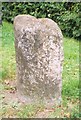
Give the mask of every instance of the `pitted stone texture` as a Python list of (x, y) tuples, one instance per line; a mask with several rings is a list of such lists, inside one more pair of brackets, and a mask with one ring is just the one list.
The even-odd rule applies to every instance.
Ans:
[(34, 100), (43, 100), (46, 102), (54, 102), (55, 99), (59, 99), (61, 98), (62, 80), (62, 72), (63, 54), (62, 35), (61, 31), (57, 24), (52, 20), (47, 18), (36, 19), (35, 17), (28, 15), (17, 15), (14, 20), (15, 38), (16, 59), (17, 67), (17, 72), (18, 88), (21, 93), (27, 96), (27, 98), (33, 101)]

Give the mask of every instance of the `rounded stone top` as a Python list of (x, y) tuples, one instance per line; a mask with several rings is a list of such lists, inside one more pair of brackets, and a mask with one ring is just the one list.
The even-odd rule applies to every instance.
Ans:
[(56, 22), (55, 22), (52, 20), (48, 18), (35, 18), (35, 17), (30, 15), (22, 14), (23, 15), (19, 15), (14, 18), (14, 23), (15, 29), (20, 31), (21, 29), (32, 28), (32, 30), (35, 29), (35, 30), (42, 29), (40, 30), (45, 30), (46, 27), (48, 30), (48, 32), (50, 32), (54, 33), (54, 35), (59, 37), (62, 38), (63, 38), (61, 31), (59, 27)]

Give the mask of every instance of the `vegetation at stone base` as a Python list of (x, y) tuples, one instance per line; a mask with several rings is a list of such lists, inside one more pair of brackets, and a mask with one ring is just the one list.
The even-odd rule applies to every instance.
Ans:
[[(64, 63), (63, 76), (63, 80), (62, 97), (63, 101), (61, 106), (59, 106), (52, 108), (52, 112), (49, 115), (49, 117), (55, 117), (53, 116), (57, 115), (57, 117), (72, 117), (76, 118), (79, 117), (79, 111), (78, 107), (79, 103), (78, 99), (79, 95), (79, 41), (72, 39), (64, 37)], [(2, 31), (2, 48), (0, 45), (0, 55), (2, 55), (2, 77), (3, 79), (0, 78), (1, 83), (0, 87), (2, 90), (3, 91), (7, 91), (15, 89), (10, 87), (11, 86), (5, 85), (3, 84), (5, 80), (12, 81), (15, 79), (15, 69), (16, 71), (15, 56), (14, 40), (14, 36), (13, 25), (9, 23), (5, 22), (3, 22)], [(3, 105), (2, 109), (0, 109), (0, 115), (2, 112), (3, 116), (12, 116), (14, 117), (16, 115), (20, 117), (22, 116), (25, 117), (31, 117), (37, 113), (37, 110), (40, 111), (44, 109), (45, 109), (43, 105), (42, 109), (41, 107), (36, 107), (32, 105), (28, 106), (29, 105), (25, 106), (23, 104), (21, 108), (19, 107), (19, 103), (10, 103), (12, 104)], [(0, 99), (1, 101), (4, 97), (4, 95), (0, 95)], [(58, 109), (60, 108), (61, 114), (60, 113)], [(1, 65), (1, 60), (0, 63)]]
[(28, 106), (25, 105), (18, 113), (19, 118), (20, 117), (24, 116), (22, 117), (27, 118), (35, 116), (38, 111), (42, 112), (41, 111), (44, 109), (44, 104), (37, 104), (39, 105), (35, 104), (31, 104), (33, 105), (26, 105)]
[(10, 21), (8, 22), (13, 22), (14, 17), (19, 14), (29, 14), (38, 18), (45, 17), (50, 18), (57, 22), (63, 32), (63, 34), (67, 36), (68, 37), (73, 37), (79, 39), (81, 38), (81, 13), (80, 15), (81, 11), (81, 3), (62, 2), (58, 3), (60, 2), (34, 2), (36, 3), (32, 2), (18, 2), (20, 3), (16, 2), (11, 3), (7, 2), (4, 2), (3, 5), (2, 10), (3, 14), (2, 19), (5, 20)]

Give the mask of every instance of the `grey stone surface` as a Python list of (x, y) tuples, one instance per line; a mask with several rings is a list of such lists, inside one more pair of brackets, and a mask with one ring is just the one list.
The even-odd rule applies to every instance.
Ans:
[(63, 51), (63, 42), (62, 38), (63, 38), (61, 31), (57, 24), (53, 20), (46, 18), (42, 18), (38, 19), (32, 16), (28, 15), (19, 15), (15, 17), (14, 22), (15, 40), (16, 59), (17, 69), (17, 79), (18, 83), (17, 84), (19, 92), (27, 97), (28, 100), (33, 101), (37, 101), (42, 100), (46, 103), (54, 103), (55, 99), (56, 101), (61, 99), (62, 81), (62, 77)]

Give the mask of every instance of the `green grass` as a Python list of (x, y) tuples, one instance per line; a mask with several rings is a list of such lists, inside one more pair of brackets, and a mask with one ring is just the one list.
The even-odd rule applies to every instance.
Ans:
[(78, 89), (79, 85), (79, 41), (72, 39), (64, 38), (64, 58), (63, 73), (63, 92), (62, 90), (63, 95), (67, 96), (76, 97), (79, 95), (79, 87)]
[[(6, 23), (8, 22), (3, 22), (2, 31), (2, 48), (0, 48), (0, 53), (2, 53), (2, 68), (3, 68), (1, 73), (0, 74), (2, 74), (2, 78), (4, 79), (7, 78), (11, 78), (9, 79), (14, 78), (15, 74), (15, 55), (14, 40), (14, 35), (13, 28), (12, 24)], [(1, 60), (0, 63), (1, 65)]]
[[(67, 104), (68, 104), (73, 101), (70, 100), (76, 101), (78, 101), (77, 100), (79, 96), (79, 41), (72, 39), (68, 38), (64, 38), (63, 40), (64, 52), (64, 56), (63, 73), (63, 79), (62, 96), (62, 100), (63, 98), (62, 104), (64, 105), (60, 108), (62, 111), (63, 106), (64, 107), (67, 112), (69, 112), (69, 110), (67, 108)], [(2, 69), (1, 66), (0, 66), (0, 70), (3, 70), (1, 71), (0, 72), (0, 76), (1, 81), (4, 81), (6, 79), (14, 80), (15, 78), (16, 65), (15, 60), (15, 53), (14, 42), (14, 38), (13, 25), (9, 23), (5, 22), (3, 22), (2, 31), (2, 48), (0, 45), (0, 55), (2, 55), (2, 62), (0, 59), (0, 65), (2, 64)], [(31, 117), (37, 113), (38, 107), (37, 106), (29, 105), (31, 106), (26, 106), (22, 108), (18, 112), (18, 116), (21, 117)], [(79, 116), (77, 103), (72, 111), (72, 115), (71, 116)], [(49, 117), (55, 117), (55, 115), (62, 117), (61, 116), (59, 109), (55, 110), (57, 111), (49, 115)], [(1, 86), (4, 90), (4, 86), (2, 85)], [(8, 108), (4, 108), (5, 110)], [(3, 79), (1, 79), (2, 76)], [(75, 114), (76, 112), (76, 115)]]
[(23, 106), (24, 107), (20, 109), (17, 114), (21, 119), (22, 117), (23, 115), (23, 118), (30, 118), (35, 116), (38, 111), (40, 111), (41, 112), (44, 108), (44, 104), (40, 103), (41, 104), (31, 104)]

